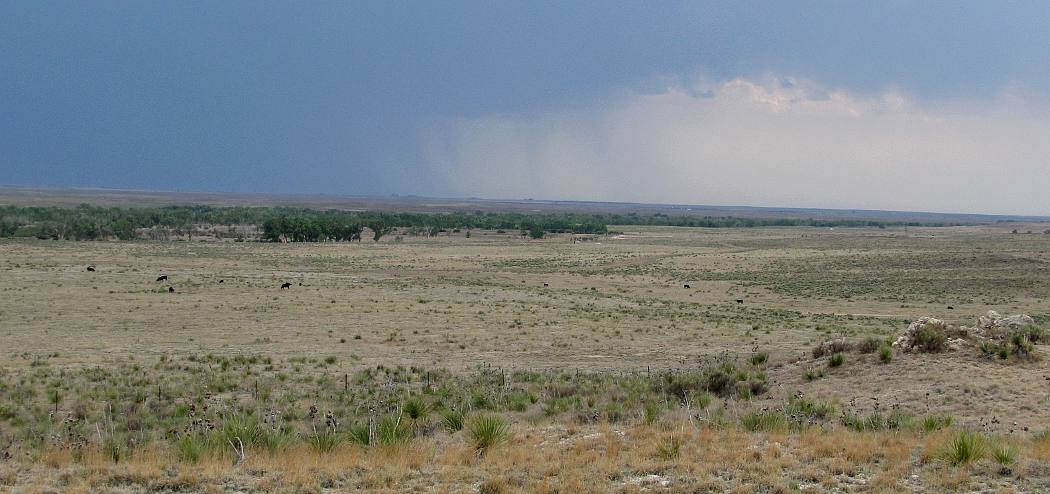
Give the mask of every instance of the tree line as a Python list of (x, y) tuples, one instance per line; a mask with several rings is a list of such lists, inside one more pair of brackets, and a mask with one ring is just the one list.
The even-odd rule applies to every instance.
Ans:
[(140, 230), (155, 228), (192, 232), (196, 225), (255, 225), (261, 229), (261, 239), (268, 241), (358, 241), (365, 232), (375, 241), (398, 228), (410, 234), (432, 235), (444, 231), (459, 229), (478, 229), (516, 231), (537, 238), (547, 233), (605, 234), (609, 225), (644, 225), (719, 228), (788, 227), (798, 226), (821, 227), (949, 226), (945, 223), (888, 222), (861, 220), (820, 220), (814, 219), (675, 216), (658, 213), (650, 215), (558, 212), (554, 213), (472, 212), (429, 213), (327, 210), (285, 207), (224, 207), (197, 205), (153, 207), (105, 207), (83, 204), (73, 208), (0, 206), (0, 237), (30, 237), (77, 240), (119, 239), (141, 238)]

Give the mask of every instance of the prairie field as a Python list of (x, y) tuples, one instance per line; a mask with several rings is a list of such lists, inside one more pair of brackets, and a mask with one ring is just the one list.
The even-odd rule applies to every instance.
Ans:
[[(721, 229), (625, 226), (599, 236), (551, 235), (539, 241), (493, 231), (417, 236), (391, 234), (379, 242), (277, 243), (217, 241), (94, 241), (0, 240), (0, 490), (14, 492), (1027, 492), (1050, 491), (1050, 375), (1043, 331), (1050, 328), (1050, 237), (1040, 225), (1013, 224), (947, 227)], [(932, 316), (954, 326), (969, 326), (989, 311), (1030, 315), (1034, 323), (1016, 340), (932, 351), (906, 351), (890, 344), (920, 317)]]

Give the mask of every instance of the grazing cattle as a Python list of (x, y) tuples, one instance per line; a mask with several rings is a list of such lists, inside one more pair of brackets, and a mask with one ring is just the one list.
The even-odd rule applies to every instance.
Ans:
[(168, 280), (168, 278), (166, 275), (162, 275), (158, 277), (157, 277), (156, 281), (159, 282)]
[(743, 304), (744, 302), (745, 301), (741, 299), (737, 299), (736, 302), (738, 304)]
[(950, 310), (954, 310), (954, 307), (952, 306), (947, 306), (947, 309)]
[(300, 283), (299, 281), (298, 286), (303, 286), (301, 282)]
[(279, 287), (282, 289), (287, 289), (291, 287), (291, 283), (289, 282), (285, 282)]
[(95, 268), (93, 266), (89, 266), (85, 269), (89, 272), (95, 272)]
[(173, 287), (169, 286), (168, 291), (170, 293), (174, 293), (175, 291), (175, 289)]
[(685, 284), (682, 286), (686, 289), (690, 289), (691, 288), (689, 284)]
[(543, 287), (549, 287), (549, 284), (547, 283), (543, 283)]
[(222, 284), (223, 282), (224, 284), (224, 280), (222, 279), (220, 279), (218, 283)]

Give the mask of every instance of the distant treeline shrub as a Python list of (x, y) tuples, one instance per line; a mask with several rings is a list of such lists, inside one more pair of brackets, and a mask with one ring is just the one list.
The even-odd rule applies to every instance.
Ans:
[(593, 234), (608, 233), (607, 225), (671, 226), (717, 228), (790, 227), (861, 227), (910, 226), (948, 226), (940, 223), (885, 222), (862, 220), (826, 220), (779, 218), (772, 219), (725, 217), (672, 216), (660, 213), (650, 215), (555, 212), (551, 213), (483, 212), (426, 213), (329, 210), (283, 207), (221, 207), (198, 205), (151, 207), (102, 207), (83, 204), (73, 208), (0, 206), (0, 237), (30, 237), (77, 240), (116, 239), (135, 239), (139, 228), (156, 228), (192, 232), (194, 225), (254, 225), (262, 229), (262, 240), (275, 241), (283, 236), (290, 241), (359, 240), (364, 227), (370, 229), (375, 240), (396, 228), (404, 228), (416, 234), (462, 229), (515, 230), (539, 239), (543, 232)]

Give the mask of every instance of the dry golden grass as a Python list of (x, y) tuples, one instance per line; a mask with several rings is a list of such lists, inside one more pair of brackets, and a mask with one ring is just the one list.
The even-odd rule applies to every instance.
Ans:
[[(996, 226), (942, 229), (832, 230), (798, 229), (719, 230), (639, 228), (593, 243), (571, 244), (564, 238), (534, 241), (476, 231), (472, 237), (406, 238), (402, 243), (286, 245), (252, 244), (0, 241), (0, 381), (14, 383), (46, 368), (46, 382), (59, 375), (138, 364), (149, 378), (155, 365), (218, 367), (220, 358), (253, 355), (273, 357), (275, 370), (252, 374), (283, 384), (270, 391), (274, 397), (304, 384), (341, 388), (340, 376), (378, 367), (418, 366), (470, 380), (477, 372), (548, 371), (662, 376), (701, 366), (724, 354), (744, 369), (765, 375), (769, 390), (750, 400), (716, 398), (705, 410), (669, 397), (667, 409), (649, 425), (633, 408), (614, 420), (585, 396), (564, 411), (545, 415), (554, 393), (543, 387), (540, 402), (511, 413), (511, 440), (479, 456), (462, 433), (426, 433), (401, 446), (367, 447), (344, 442), (323, 455), (299, 441), (277, 454), (251, 448), (240, 465), (229, 451), (205, 454), (198, 463), (179, 460), (169, 443), (158, 439), (115, 464), (92, 436), (80, 451), (51, 441), (0, 464), (0, 491), (35, 492), (249, 491), (276, 492), (749, 492), (1050, 491), (1050, 436), (1036, 434), (1049, 427), (1048, 358), (1003, 363), (981, 359), (976, 352), (935, 355), (898, 354), (886, 365), (874, 355), (849, 354), (843, 367), (830, 369), (809, 350), (828, 337), (892, 337), (906, 326), (905, 320), (929, 314), (965, 324), (987, 309), (1050, 315), (1050, 287), (1038, 281), (1050, 272), (1050, 235), (1010, 236)], [(1018, 462), (1004, 475), (988, 457), (966, 467), (950, 467), (939, 456), (953, 435), (965, 428), (1018, 448)], [(808, 398), (836, 403), (836, 414), (811, 427), (784, 423), (752, 433), (740, 426), (740, 418), (750, 412), (779, 408), (799, 390)], [(896, 405), (914, 415), (951, 414), (956, 427), (926, 434), (917, 428), (858, 432), (839, 425), (841, 411), (864, 415)], [(42, 388), (24, 403), (25, 414), (46, 417), (52, 406)], [(236, 386), (218, 397), (261, 408), (269, 403)], [(19, 442), (19, 426), (0, 420), (0, 451)], [(59, 418), (72, 412), (79, 400), (71, 394), (57, 405)], [(746, 361), (756, 347), (770, 358), (754, 369)], [(299, 411), (324, 399), (308, 396), (292, 401)], [(824, 369), (825, 376), (807, 382), (802, 375), (807, 368)], [(167, 273), (176, 293), (153, 280)], [(205, 354), (216, 354), (217, 360), (187, 360)], [(294, 282), (289, 291), (276, 288), (284, 280)]]
[[(301, 446), (276, 455), (252, 452), (244, 462), (236, 464), (223, 457), (208, 457), (196, 464), (181, 463), (168, 452), (148, 448), (115, 465), (99, 452), (88, 452), (77, 462), (62, 451), (46, 451), (41, 461), (18, 472), (6, 464), (0, 480), (15, 492), (78, 492), (160, 490), (221, 491), (231, 489), (271, 492), (466, 492), (635, 492), (646, 491), (689, 492), (706, 489), (728, 492), (819, 492), (860, 487), (869, 492), (895, 492), (920, 487), (934, 491), (966, 489), (1030, 489), (1046, 484), (1046, 477), (1032, 478), (1021, 474), (999, 475), (987, 458), (969, 467), (951, 467), (928, 453), (942, 448), (951, 432), (927, 435), (891, 432), (857, 432), (840, 428), (808, 429), (795, 433), (748, 433), (734, 427), (711, 427), (686, 421), (648, 426), (639, 424), (622, 430), (605, 423), (583, 428), (567, 438), (564, 430), (542, 429), (519, 430), (509, 442), (480, 457), (458, 436), (438, 436), (397, 447), (370, 449), (346, 444), (325, 455)], [(681, 453), (673, 459), (656, 456), (652, 439), (673, 430), (681, 441)], [(1038, 461), (1046, 445), (1037, 441), (1017, 441), (1023, 462)]]

